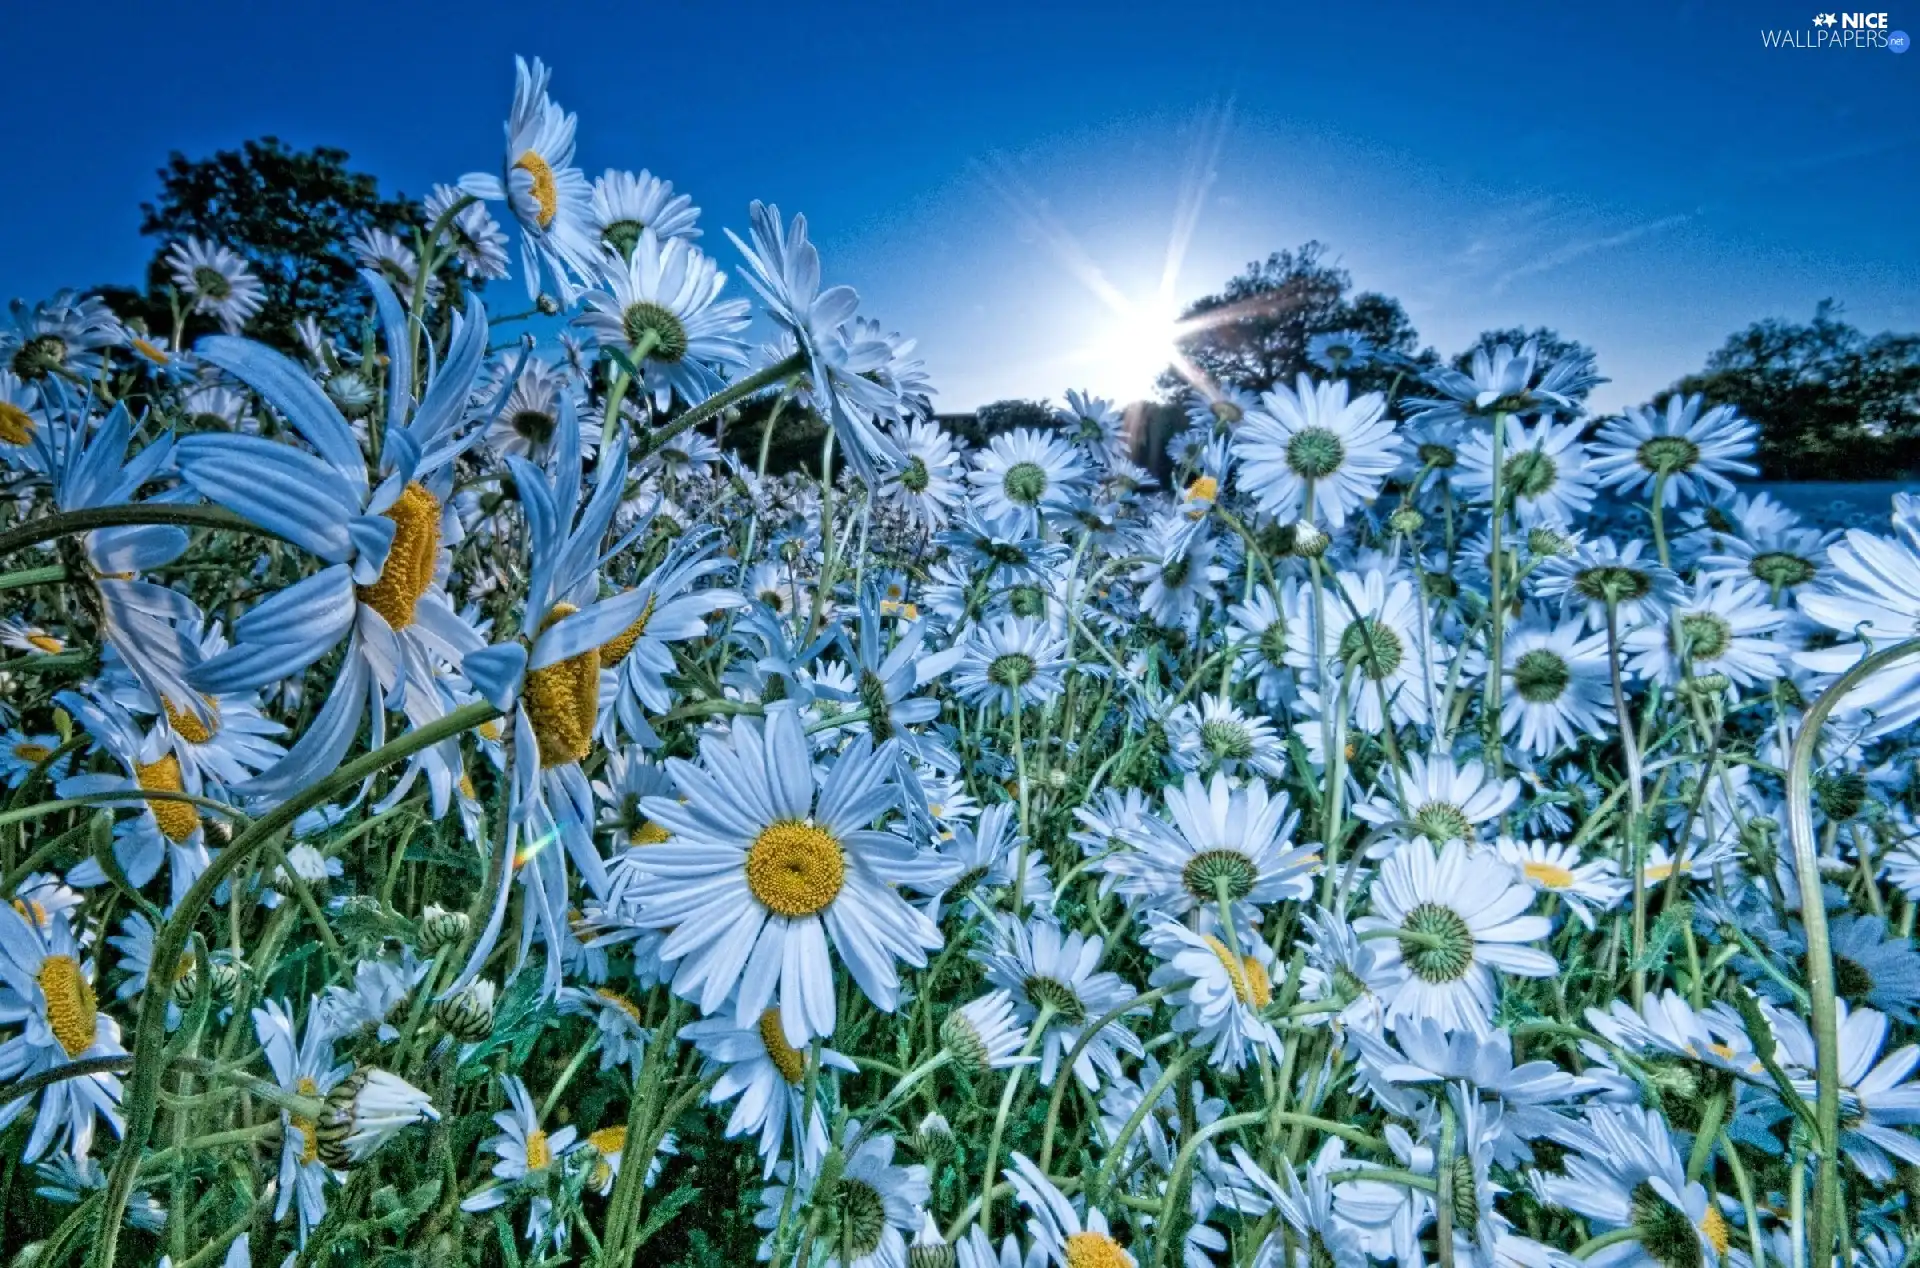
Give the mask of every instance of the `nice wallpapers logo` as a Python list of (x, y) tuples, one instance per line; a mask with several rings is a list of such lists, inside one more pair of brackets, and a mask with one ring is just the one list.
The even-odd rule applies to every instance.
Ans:
[(1761, 36), (1764, 47), (1818, 50), (1887, 50), (1898, 54), (1905, 53), (1910, 46), (1910, 38), (1905, 31), (1892, 29), (1886, 12), (1821, 12), (1812, 17), (1808, 28), (1761, 29)]

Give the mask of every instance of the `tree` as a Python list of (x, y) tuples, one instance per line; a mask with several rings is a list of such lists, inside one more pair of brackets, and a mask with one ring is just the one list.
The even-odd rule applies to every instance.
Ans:
[[(1195, 301), (1183, 314), (1183, 320), (1202, 319), (1202, 326), (1179, 344), (1188, 357), (1213, 380), (1257, 392), (1291, 381), (1300, 372), (1315, 368), (1308, 361), (1308, 343), (1316, 333), (1355, 332), (1366, 336), (1379, 351), (1412, 358), (1418, 343), (1417, 332), (1398, 301), (1373, 292), (1352, 293), (1352, 280), (1347, 270), (1327, 260), (1325, 245), (1311, 240), (1296, 250), (1277, 251), (1230, 280), (1222, 292)], [(1356, 369), (1347, 375), (1356, 391), (1385, 390), (1395, 378), (1395, 369), (1377, 364)], [(1170, 371), (1160, 379), (1162, 388), (1178, 389), (1184, 382)]]
[(294, 319), (306, 314), (335, 329), (362, 311), (366, 296), (349, 243), (355, 235), (369, 228), (387, 229), (412, 246), (414, 228), (424, 227), (419, 204), (403, 197), (383, 198), (373, 176), (348, 169), (346, 151), (327, 147), (295, 152), (270, 135), (195, 161), (176, 151), (158, 174), (163, 185), (157, 202), (143, 204), (142, 233), (162, 240), (147, 272), (145, 297), (119, 288), (104, 292), (125, 317), (143, 316), (150, 327), (165, 331), (171, 319), (165, 291), (173, 283), (164, 256), (173, 243), (190, 236), (226, 246), (245, 256), (267, 289), (265, 305), (247, 326), (248, 335), (285, 348), (294, 347)]
[(972, 446), (983, 445), (994, 436), (1018, 428), (1050, 429), (1058, 425), (1051, 405), (1043, 400), (1008, 399), (991, 402), (981, 406), (970, 415), (942, 416), (941, 421), (956, 436)]
[(1704, 394), (1710, 402), (1736, 406), (1761, 429), (1757, 458), (1763, 478), (1802, 480), (1885, 480), (1920, 475), (1920, 335), (1885, 333), (1870, 337), (1845, 321), (1832, 300), (1824, 300), (1806, 325), (1776, 320), (1760, 321), (1733, 335), (1710, 356), (1704, 371), (1681, 380), (1673, 391)]
[[(1475, 353), (1482, 350), (1491, 352), (1496, 345), (1505, 344), (1517, 350), (1530, 339), (1538, 341), (1541, 365), (1564, 359), (1594, 360), (1594, 351), (1579, 341), (1565, 338), (1551, 328), (1542, 326), (1530, 329), (1515, 327), (1483, 331), (1467, 349), (1452, 358), (1453, 368), (1468, 373)], [(1588, 387), (1571, 394), (1583, 400), (1592, 388)]]

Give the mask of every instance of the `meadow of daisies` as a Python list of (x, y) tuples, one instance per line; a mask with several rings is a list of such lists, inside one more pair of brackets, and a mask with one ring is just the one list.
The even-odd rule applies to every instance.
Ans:
[[(1196, 381), (1170, 479), (1151, 479), (1115, 406), (1071, 392), (1056, 424), (965, 447), (939, 426), (914, 348), (825, 280), (804, 219), (755, 203), (733, 232), (706, 235), (692, 200), (646, 172), (587, 179), (542, 66), (520, 65), (502, 152), (475, 128), (476, 174), (436, 190), (417, 241), (364, 240), (366, 321), (344, 330), (305, 319), (289, 352), (249, 339), (262, 282), (222, 243), (182, 241), (170, 253), (176, 304), (226, 329), (198, 340), (123, 326), (98, 299), (61, 293), (0, 331), (0, 889), (0, 1249), (9, 1264), (639, 1264), (1014, 1268), (1440, 1265), (1903, 1266), (1917, 1245), (1920, 832), (1920, 500), (1897, 497), (1878, 527), (1835, 533), (1739, 490), (1755, 428), (1699, 397), (1585, 419), (1592, 366), (1503, 345), (1460, 372), (1401, 369), (1389, 394), (1350, 392), (1343, 374), (1377, 355), (1361, 339), (1316, 339), (1317, 372), (1257, 396)], [(818, 463), (784, 476), (714, 438), (745, 407), (825, 429)], [(484, 302), (524, 288), (566, 333), (540, 340)]]

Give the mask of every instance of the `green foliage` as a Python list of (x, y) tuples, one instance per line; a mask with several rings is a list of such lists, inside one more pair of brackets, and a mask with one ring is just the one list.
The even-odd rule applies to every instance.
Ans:
[(1757, 459), (1763, 478), (1790, 480), (1889, 480), (1920, 473), (1920, 335), (1885, 333), (1869, 336), (1840, 318), (1840, 308), (1830, 300), (1819, 303), (1810, 323), (1764, 320), (1730, 336), (1709, 358), (1704, 371), (1680, 380), (1674, 391), (1704, 393), (1710, 402), (1734, 405), (1761, 428)]
[(309, 315), (331, 329), (350, 324), (364, 306), (364, 289), (349, 242), (366, 229), (385, 229), (410, 244), (423, 219), (419, 204), (403, 196), (383, 197), (374, 176), (349, 169), (347, 151), (324, 146), (298, 152), (270, 135), (198, 160), (175, 151), (159, 174), (162, 189), (156, 201), (143, 204), (141, 232), (160, 240), (146, 274), (147, 294), (119, 289), (107, 295), (124, 316), (144, 318), (150, 329), (165, 333), (172, 321), (165, 296), (172, 279), (164, 256), (173, 243), (190, 236), (229, 247), (245, 256), (267, 290), (263, 310), (247, 325), (250, 336), (284, 349), (294, 346), (294, 321)]
[[(1326, 245), (1311, 240), (1295, 250), (1278, 250), (1230, 280), (1220, 293), (1204, 297), (1188, 307), (1182, 319), (1208, 318), (1203, 328), (1180, 342), (1183, 352), (1213, 380), (1257, 392), (1292, 381), (1298, 373), (1311, 369), (1307, 356), (1308, 341), (1316, 334), (1351, 330), (1366, 335), (1378, 350), (1432, 363), (1432, 352), (1415, 355), (1419, 335), (1398, 301), (1373, 292), (1353, 293), (1349, 271), (1328, 259)], [(1396, 372), (1377, 365), (1357, 369), (1347, 376), (1356, 392), (1388, 389)], [(1160, 380), (1163, 388), (1176, 389), (1184, 382), (1170, 372)]]

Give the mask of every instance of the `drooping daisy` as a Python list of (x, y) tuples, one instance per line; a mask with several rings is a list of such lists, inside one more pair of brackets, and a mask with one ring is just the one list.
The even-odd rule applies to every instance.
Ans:
[(509, 1101), (509, 1108), (492, 1115), (500, 1131), (481, 1146), (498, 1157), (491, 1171), (496, 1179), (462, 1200), (461, 1209), (471, 1212), (495, 1209), (523, 1193), (530, 1195), (526, 1235), (533, 1245), (549, 1244), (556, 1251), (565, 1243), (570, 1227), (551, 1218), (553, 1203), (545, 1188), (557, 1162), (578, 1145), (578, 1130), (571, 1124), (549, 1134), (523, 1081), (516, 1075), (502, 1075), (500, 1081)]
[(1166, 729), (1171, 749), (1170, 760), (1182, 770), (1207, 775), (1222, 773), (1232, 776), (1259, 774), (1277, 778), (1284, 772), (1285, 760), (1281, 737), (1267, 718), (1248, 714), (1228, 701), (1204, 695), (1198, 705), (1190, 703), (1180, 706), (1167, 718)]
[(1316, 382), (1302, 372), (1295, 390), (1279, 385), (1262, 397), (1262, 407), (1248, 416), (1233, 435), (1232, 448), (1241, 462), (1240, 483), (1264, 512), (1286, 520), (1307, 519), (1339, 530), (1349, 515), (1372, 500), (1399, 462), (1401, 442), (1394, 422), (1386, 417), (1384, 397), (1372, 392), (1350, 402), (1346, 381)]
[(215, 317), (230, 334), (237, 333), (260, 309), (265, 301), (265, 289), (245, 258), (227, 247), (192, 238), (173, 244), (165, 257), (174, 282), (195, 312)]
[(1528, 339), (1517, 349), (1505, 342), (1476, 348), (1465, 372), (1446, 367), (1427, 374), (1428, 383), (1444, 395), (1435, 399), (1412, 398), (1406, 403), (1415, 421), (1428, 428), (1503, 415), (1524, 416), (1547, 410), (1577, 413), (1579, 398), (1603, 380), (1598, 376), (1589, 357), (1573, 354), (1544, 363), (1538, 339)]
[[(94, 963), (85, 959), (64, 912), (54, 913), (43, 931), (9, 904), (0, 908), (0, 1024), (23, 1028), (0, 1044), (0, 1078), (9, 1082), (53, 1071), (72, 1062), (125, 1055), (118, 1022), (98, 1008), (93, 985)], [(0, 1107), (0, 1125), (10, 1124), (32, 1106), (34, 1121), (21, 1157), (31, 1164), (57, 1144), (76, 1159), (88, 1156), (98, 1116), (118, 1135), (124, 1127), (118, 1110), (122, 1084), (113, 1073), (97, 1072), (47, 1083), (35, 1104), (24, 1096)]]
[(1703, 396), (1673, 394), (1662, 413), (1651, 406), (1635, 406), (1603, 426), (1594, 441), (1592, 471), (1602, 486), (1630, 493), (1662, 484), (1661, 506), (1674, 507), (1684, 501), (1703, 500), (1709, 488), (1725, 495), (1735, 491), (1728, 476), (1754, 476), (1759, 469), (1744, 460), (1753, 453), (1758, 429), (1731, 406), (1721, 405), (1702, 412)]
[(89, 381), (99, 373), (104, 349), (124, 344), (128, 334), (103, 299), (64, 289), (47, 300), (28, 307), (16, 301), (11, 310), (11, 327), (0, 327), (0, 363), (27, 384), (41, 384), (53, 377), (69, 375), (76, 381)]
[[(1912, 1078), (1920, 1061), (1920, 1046), (1908, 1044), (1882, 1056), (1890, 1026), (1887, 1016), (1870, 1008), (1852, 1008), (1843, 1001), (1836, 1003), (1840, 1057), (1838, 1076), (1842, 1100), (1841, 1151), (1859, 1172), (1872, 1183), (1883, 1184), (1893, 1179), (1896, 1162), (1920, 1166), (1920, 1143), (1912, 1133), (1913, 1124), (1920, 1123), (1920, 1082)], [(1810, 1105), (1818, 1092), (1812, 1073), (1818, 1066), (1815, 1040), (1804, 1019), (1786, 1010), (1772, 1011), (1784, 1063), (1793, 1073), (1794, 1088)]]
[(1431, 1018), (1445, 1027), (1485, 1032), (1495, 1004), (1496, 971), (1523, 976), (1549, 976), (1558, 970), (1552, 955), (1522, 944), (1543, 940), (1551, 930), (1546, 918), (1526, 914), (1535, 895), (1493, 851), (1454, 839), (1438, 852), (1422, 837), (1405, 843), (1384, 861), (1370, 891), (1371, 913), (1353, 922), (1362, 938), (1374, 934), (1375, 986), (1387, 1000), (1389, 1018)]
[(676, 669), (671, 646), (706, 635), (710, 616), (744, 606), (746, 599), (735, 590), (701, 584), (708, 578), (727, 570), (731, 562), (714, 555), (720, 541), (711, 534), (697, 533), (685, 535), (659, 564), (622, 595), (627, 607), (639, 605), (632, 621), (599, 648), (599, 666), (603, 674), (618, 674), (610, 708), (599, 724), (601, 739), (610, 742), (615, 724), (630, 738), (645, 744), (658, 741), (646, 719), (646, 712), (665, 713), (675, 702), (666, 680)]
[[(1501, 484), (1502, 503), (1516, 515), (1523, 528), (1541, 524), (1564, 527), (1579, 523), (1591, 510), (1594, 495), (1593, 478), (1587, 468), (1586, 448), (1581, 442), (1582, 425), (1577, 422), (1556, 424), (1551, 415), (1543, 415), (1530, 430), (1523, 421), (1509, 424), (1502, 457)], [(1492, 441), (1490, 432), (1474, 432), (1459, 450), (1459, 467), (1453, 477), (1456, 486), (1476, 498), (1490, 502), (1492, 494)]]
[(644, 169), (637, 174), (610, 168), (592, 185), (592, 226), (599, 243), (609, 255), (623, 262), (630, 259), (644, 231), (650, 230), (662, 241), (678, 238), (697, 239), (703, 233), (698, 227), (699, 211), (688, 194), (675, 195), (673, 183), (657, 178)]
[(1066, 407), (1055, 409), (1054, 414), (1063, 432), (1072, 442), (1083, 447), (1103, 464), (1116, 457), (1125, 457), (1128, 448), (1124, 412), (1109, 400), (1075, 390), (1068, 390)]
[[(561, 399), (564, 394), (573, 406), (573, 419), (582, 432), (580, 445), (584, 454), (597, 451), (601, 438), (601, 424), (583, 415), (583, 404), (576, 381), (569, 373), (535, 356), (503, 360), (496, 373), (497, 385), (492, 390), (492, 420), (484, 434), (487, 446), (502, 457), (519, 456), (541, 464), (549, 463), (557, 448), (557, 434), (561, 419)], [(504, 389), (505, 400), (498, 398)]]
[(1611, 609), (1620, 634), (1664, 619), (1666, 605), (1678, 598), (1681, 586), (1673, 573), (1648, 555), (1646, 542), (1635, 538), (1622, 546), (1607, 536), (1585, 541), (1568, 555), (1557, 555), (1541, 565), (1533, 584), (1533, 593), (1539, 600), (1559, 603), (1566, 614), (1581, 613), (1593, 629), (1605, 631)]
[[(1333, 591), (1324, 598), (1321, 651), (1333, 675), (1353, 674), (1348, 706), (1362, 731), (1378, 733), (1389, 710), (1395, 724), (1424, 724), (1436, 705), (1450, 649), (1427, 631), (1411, 577), (1371, 567), (1364, 575), (1345, 571), (1335, 574)], [(1305, 682), (1312, 683), (1316, 667), (1315, 622), (1310, 593), (1302, 588), (1287, 616), (1288, 662)]]
[(895, 1138), (882, 1132), (862, 1132), (859, 1122), (849, 1119), (845, 1126), (846, 1143), (852, 1145), (839, 1180), (830, 1190), (817, 1187), (818, 1174), (801, 1173), (795, 1193), (787, 1191), (795, 1173), (787, 1163), (780, 1168), (781, 1183), (770, 1186), (760, 1195), (762, 1208), (755, 1216), (756, 1225), (771, 1232), (790, 1203), (800, 1210), (810, 1208), (821, 1221), (818, 1244), (826, 1250), (822, 1263), (837, 1268), (907, 1268), (907, 1237), (920, 1230), (932, 1191), (928, 1170), (923, 1164), (897, 1165)]
[(506, 129), (505, 177), (471, 172), (460, 180), (461, 190), (489, 201), (506, 201), (521, 229), (523, 266), (530, 299), (539, 296), (543, 267), (562, 303), (570, 303), (576, 292), (573, 279), (589, 280), (602, 254), (594, 236), (590, 186), (581, 170), (573, 165), (576, 118), (553, 102), (546, 89), (551, 71), (537, 58), (530, 69), (523, 59), (516, 57), (516, 89)]
[(688, 405), (703, 401), (724, 383), (718, 367), (746, 364), (745, 344), (733, 336), (748, 325), (749, 312), (746, 300), (720, 300), (726, 277), (687, 237), (663, 239), (643, 230), (626, 261), (609, 264), (603, 271), (609, 291), (591, 290), (576, 325), (591, 336), (600, 347), (618, 349), (638, 362), (656, 409), (664, 411), (675, 396)]
[(1192, 632), (1203, 614), (1214, 606), (1217, 583), (1226, 580), (1228, 569), (1216, 562), (1217, 544), (1203, 523), (1194, 522), (1183, 513), (1168, 511), (1156, 516), (1148, 525), (1139, 551), (1148, 559), (1130, 574), (1130, 580), (1140, 587), (1139, 604), (1142, 613), (1159, 626)]
[(586, 988), (564, 985), (557, 995), (558, 1010), (563, 1014), (587, 1016), (594, 1020), (600, 1054), (599, 1070), (606, 1071), (622, 1065), (630, 1067), (633, 1079), (637, 1077), (650, 1033), (643, 1024), (640, 1008), (629, 996), (608, 986)]
[(1589, 931), (1595, 927), (1593, 912), (1612, 909), (1630, 892), (1630, 883), (1621, 877), (1617, 861), (1610, 858), (1583, 860), (1577, 847), (1570, 844), (1554, 844), (1540, 840), (1520, 841), (1502, 837), (1495, 845), (1500, 857), (1518, 869), (1525, 881), (1537, 891), (1558, 896)]
[(1769, 683), (1783, 672), (1779, 646), (1765, 635), (1781, 626), (1784, 616), (1766, 601), (1765, 590), (1757, 581), (1713, 583), (1703, 578), (1696, 580), (1691, 594), (1678, 597), (1665, 625), (1645, 625), (1626, 635), (1627, 668), (1640, 678), (1676, 685), (1686, 676), (1723, 675), (1738, 687)]
[(1089, 484), (1089, 473), (1080, 451), (1056, 434), (1021, 427), (992, 437), (985, 448), (977, 452), (967, 478), (974, 491), (974, 500), (984, 514), (1010, 522), (1026, 534), (1036, 534), (1044, 520), (1057, 520), (1070, 512)]
[(1399, 798), (1404, 799), (1404, 817), (1399, 800), (1392, 795), (1393, 775), (1382, 774), (1383, 787), (1369, 799), (1354, 806), (1354, 815), (1384, 828), (1405, 821), (1396, 836), (1423, 836), (1434, 842), (1461, 840), (1473, 843), (1485, 836), (1485, 826), (1507, 811), (1518, 798), (1520, 787), (1518, 779), (1495, 779), (1480, 760), (1457, 761), (1452, 755), (1440, 751), (1424, 756), (1416, 751), (1406, 755), (1407, 770), (1398, 780)]
[[(693, 1022), (682, 1028), (681, 1037), (692, 1043), (708, 1060), (725, 1067), (708, 1098), (716, 1106), (738, 1097), (725, 1128), (726, 1137), (756, 1132), (766, 1175), (772, 1175), (791, 1133), (802, 1172), (814, 1173), (827, 1148), (826, 1122), (820, 1103), (805, 1104), (807, 1051), (788, 1042), (778, 1009), (769, 1008), (743, 1025), (724, 1015)], [(854, 1061), (823, 1045), (818, 1048), (818, 1069), (855, 1073)]]
[(964, 655), (950, 678), (953, 689), (971, 704), (978, 706), (992, 705), (1004, 713), (1019, 707), (1047, 702), (1060, 692), (1068, 666), (1065, 641), (1051, 634), (1046, 623), (1007, 615), (994, 622), (973, 626)]
[(945, 1050), (953, 1055), (960, 1068), (975, 1078), (990, 1069), (1005, 1069), (1031, 1063), (1038, 1058), (1022, 1055), (1029, 1031), (1017, 1020), (1015, 1004), (1010, 993), (1002, 989), (990, 992), (956, 1009), (943, 1021), (940, 1033)]
[(1152, 987), (1176, 986), (1174, 1028), (1193, 1037), (1194, 1043), (1210, 1046), (1210, 1063), (1229, 1074), (1244, 1065), (1255, 1045), (1265, 1047), (1277, 1061), (1284, 1050), (1281, 1038), (1259, 1014), (1272, 1003), (1273, 951), (1250, 927), (1239, 931), (1238, 949), (1226, 942), (1226, 931), (1203, 935), (1159, 911), (1149, 913), (1145, 944), (1161, 962), (1149, 979)]
[[(1292, 1231), (1291, 1239), (1277, 1229), (1268, 1234), (1255, 1262), (1274, 1268), (1366, 1268), (1368, 1258), (1353, 1228), (1335, 1214), (1331, 1188), (1324, 1168), (1310, 1164), (1304, 1188), (1291, 1165), (1280, 1171), (1287, 1184), (1278, 1183), (1237, 1143), (1231, 1149), (1241, 1174), (1255, 1185)], [(1283, 1258), (1288, 1241), (1293, 1243), (1292, 1258)]]
[(1501, 733), (1514, 737), (1521, 749), (1540, 759), (1576, 746), (1583, 736), (1607, 732), (1614, 720), (1605, 634), (1597, 633), (1585, 636), (1585, 620), (1580, 615), (1554, 625), (1542, 613), (1507, 632), (1503, 647), (1504, 668), (1501, 711)]
[[(330, 1032), (317, 1007), (310, 1008), (303, 1037), (296, 1037), (296, 1026), (288, 1006), (269, 999), (252, 1013), (254, 1028), (275, 1079), (284, 1091), (308, 1098), (323, 1098), (354, 1069), (350, 1063), (334, 1065)], [(319, 1157), (320, 1142), (317, 1121), (296, 1116), (283, 1109), (276, 1220), (283, 1220), (297, 1200), (299, 1241), (303, 1247), (310, 1232), (326, 1215), (325, 1186), (333, 1171)]]
[[(1117, 973), (1097, 969), (1105, 947), (1103, 938), (1063, 931), (1050, 917), (1038, 916), (1026, 922), (1005, 918), (988, 946), (980, 952), (989, 984), (1007, 990), (1014, 998), (1016, 1018), (1024, 1025), (1043, 1029), (1039, 1083), (1050, 1088), (1066, 1055), (1076, 1047), (1089, 1024), (1131, 1000), (1137, 992)], [(1119, 1052), (1144, 1053), (1140, 1039), (1123, 1025), (1110, 1024), (1096, 1033), (1081, 1052), (1072, 1071), (1089, 1091), (1098, 1091), (1101, 1076), (1120, 1078)]]
[(672, 758), (667, 767), (685, 801), (648, 797), (642, 807), (673, 839), (636, 853), (632, 889), (648, 922), (673, 930), (660, 949), (661, 960), (677, 965), (672, 987), (711, 1015), (739, 988), (733, 1011), (742, 1026), (757, 1020), (777, 997), (786, 1037), (796, 1048), (833, 1031), (836, 1015), (829, 941), (875, 1007), (891, 1012), (900, 997), (896, 961), (918, 969), (943, 941), (939, 931), (889, 884), (899, 868), (919, 865), (916, 849), (896, 835), (869, 826), (894, 806), (897, 792), (886, 782), (894, 751), (856, 737), (824, 774), (815, 769), (796, 709), (772, 708), (765, 720), (739, 719), (728, 737), (703, 739), (700, 764)]

